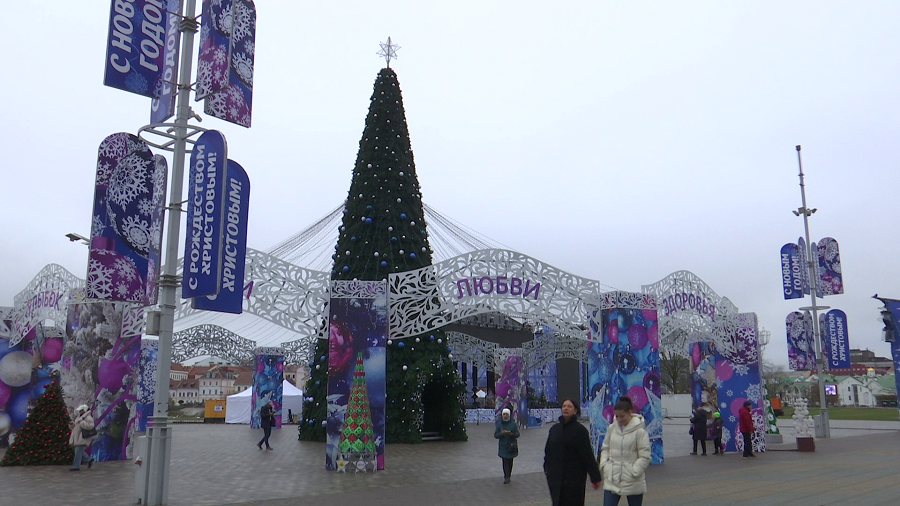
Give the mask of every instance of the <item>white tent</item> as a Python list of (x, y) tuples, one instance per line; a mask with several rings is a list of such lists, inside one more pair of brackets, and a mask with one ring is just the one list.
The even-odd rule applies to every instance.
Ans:
[[(226, 404), (225, 423), (232, 423), (249, 424), (251, 416), (252, 389), (248, 389), (226, 398)], [(298, 419), (301, 413), (303, 400), (303, 392), (285, 379), (283, 382), (283, 392), (281, 416), (282, 416), (282, 424), (288, 423), (288, 409), (293, 413), (295, 420)]]

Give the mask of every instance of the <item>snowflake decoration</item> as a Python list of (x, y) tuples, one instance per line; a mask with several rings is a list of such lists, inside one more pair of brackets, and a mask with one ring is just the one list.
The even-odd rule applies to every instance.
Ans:
[(106, 228), (106, 224), (102, 221), (99, 215), (93, 215), (91, 222), (91, 237), (101, 236)]
[(125, 136), (127, 146), (128, 154), (136, 153), (140, 153), (149, 151), (149, 147), (144, 141), (139, 138), (129, 135)]
[(748, 365), (744, 364), (736, 364), (735, 363), (734, 368), (735, 373), (739, 376), (745, 376), (749, 373), (749, 369)]
[(223, 65), (227, 62), (228, 58), (227, 53), (223, 47), (217, 46), (212, 50), (212, 56), (211, 60), (213, 64)]
[(253, 77), (253, 68), (254, 62), (252, 58), (240, 53), (236, 53), (232, 55), (232, 67), (241, 79), (245, 82), (252, 83)]
[(115, 261), (114, 266), (115, 272), (122, 278), (128, 281), (133, 280), (137, 278), (137, 269), (133, 261), (129, 258), (125, 257), (121, 257)]
[(139, 200), (137, 205), (138, 211), (141, 215), (150, 215), (153, 209), (153, 206), (149, 199), (143, 198)]
[(745, 392), (746, 398), (753, 400), (757, 400), (762, 397), (761, 392), (761, 388), (759, 384), (752, 384), (748, 386)]
[(111, 174), (111, 164), (102, 158), (98, 159), (96, 179), (97, 184), (102, 185), (107, 183)]
[(252, 10), (248, 8), (248, 6), (242, 2), (239, 2), (236, 11), (233, 16), (232, 25), (232, 35), (233, 39), (238, 40), (244, 39), (250, 37), (251, 34), (255, 33), (255, 17)]
[(145, 252), (150, 250), (152, 242), (152, 235), (148, 221), (143, 220), (136, 216), (126, 216), (122, 223), (122, 235), (127, 238), (128, 242), (141, 252)]
[(197, 79), (198, 82), (197, 87), (198, 87), (197, 92), (198, 96), (205, 96), (211, 94), (212, 72), (212, 62), (201, 60), (198, 62)]
[(107, 190), (107, 196), (110, 202), (114, 203), (121, 206), (126, 206), (139, 195), (148, 193), (146, 186), (147, 165), (150, 162), (135, 154), (132, 154), (120, 160), (116, 169), (113, 173), (110, 179), (110, 183)]
[(255, 53), (255, 41), (253, 40), (247, 40), (245, 41), (244, 42), (244, 52), (248, 54), (249, 55), (254, 55)]
[(127, 144), (126, 142), (127, 134), (123, 133), (118, 133), (109, 136), (103, 140), (99, 148), (99, 157), (115, 159), (125, 155), (127, 152)]
[(129, 289), (127, 285), (123, 282), (118, 284), (115, 288), (116, 295), (121, 299), (127, 299), (129, 294)]
[(93, 258), (89, 260), (87, 279), (88, 297), (109, 298), (112, 294), (112, 280), (113, 270), (107, 268), (99, 261)]
[(145, 77), (137, 72), (133, 70), (125, 77), (125, 85), (127, 90), (143, 93), (147, 91), (149, 87), (149, 83)]
[(729, 398), (733, 397), (733, 391), (730, 389), (726, 391), (726, 396)]

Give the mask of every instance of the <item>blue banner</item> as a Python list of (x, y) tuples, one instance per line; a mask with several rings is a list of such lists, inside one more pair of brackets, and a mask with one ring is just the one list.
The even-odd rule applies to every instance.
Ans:
[(167, 6), (163, 4), (163, 0), (111, 0), (104, 81), (104, 85), (156, 99), (162, 90), (163, 70), (166, 48), (166, 27), (168, 19)]
[(808, 264), (809, 254), (809, 250), (804, 239), (802, 237), (798, 239), (798, 244), (800, 255), (800, 259), (801, 265), (805, 268), (802, 268), (800, 274), (803, 286), (803, 294), (810, 295), (810, 281)]
[(840, 294), (844, 294), (841, 267), (838, 243), (834, 238), (826, 237), (820, 240), (818, 244), (814, 244), (814, 252), (817, 256), (817, 295), (822, 296)]
[(227, 161), (227, 180), (226, 185), (224, 253), (221, 285), (218, 294), (192, 299), (192, 308), (238, 314), (242, 314), (243, 284), (244, 279), (250, 182), (245, 170), (237, 163), (232, 160)]
[[(180, 32), (179, 27), (180, 17), (176, 15), (170, 15), (166, 14), (165, 53), (160, 91), (158, 97), (153, 99), (151, 103), (151, 116), (150, 123), (162, 123), (174, 115), (177, 95), (177, 87), (180, 46)], [(182, 0), (167, 0), (167, 10), (171, 13), (182, 13)]]
[(813, 337), (812, 317), (808, 311), (800, 312), (796, 311), (789, 314), (786, 318), (786, 326), (789, 368), (796, 371), (808, 371), (815, 370), (815, 351)]
[(182, 298), (190, 298), (217, 294), (221, 285), (222, 269), (227, 149), (226, 141), (222, 133), (214, 130), (210, 130), (203, 133), (197, 140), (192, 149), (189, 168), (187, 200), (188, 204), (182, 287)]
[[(209, 95), (198, 93), (196, 98), (206, 97), (204, 109), (207, 114), (248, 128), (251, 127), (255, 50), (256, 10), (252, 0), (233, 0), (230, 12), (231, 16), (230, 35), (226, 49), (228, 55), (227, 66), (224, 70), (224, 79), (220, 75), (221, 70), (214, 61), (209, 66), (200, 61), (201, 68), (210, 68), (210, 76), (207, 80), (222, 85)], [(201, 52), (201, 61), (205, 53)], [(223, 79), (220, 84), (218, 79)], [(231, 0), (223, 0), (224, 3)]]
[(127, 133), (115, 133), (104, 139), (98, 150), (93, 213), (91, 221), (91, 235), (86, 284), (86, 298), (130, 302), (146, 305), (154, 303), (157, 291), (156, 276), (162, 229), (162, 208), (167, 178), (165, 158), (154, 156), (145, 142), (138, 137)]
[(849, 354), (849, 340), (846, 314), (842, 311), (838, 309), (833, 309), (820, 316), (820, 331), (822, 338), (823, 353), (826, 361), (827, 359), (827, 369), (844, 369), (852, 367)]
[(798, 244), (787, 243), (781, 249), (781, 258), (784, 300), (800, 298), (804, 297), (803, 284), (803, 278), (802, 274), (806, 267), (801, 261), (800, 248)]

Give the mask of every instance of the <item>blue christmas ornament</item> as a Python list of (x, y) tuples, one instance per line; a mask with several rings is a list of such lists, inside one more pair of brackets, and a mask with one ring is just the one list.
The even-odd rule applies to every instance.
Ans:
[(323, 356), (320, 356), (319, 360), (322, 362), (324, 362), (326, 359), (327, 358), (326, 355), (321, 355)]
[[(351, 242), (356, 242), (357, 240), (357, 236), (351, 236)], [(336, 244), (335, 248), (337, 249), (338, 247)]]
[(380, 266), (383, 267), (383, 268), (388, 266), (388, 262), (383, 260), (380, 262)]
[(413, 252), (414, 253), (410, 253), (409, 256), (411, 259), (415, 259), (416, 258), (416, 254)]
[(367, 224), (371, 224), (372, 223), (372, 219), (368, 217), (364, 219)]
[(391, 242), (393, 243), (397, 243), (398, 241), (397, 237), (393, 236), (390, 239)]
[(400, 216), (401, 219), (406, 219), (407, 217), (408, 216), (404, 213), (401, 213)]
[(342, 271), (344, 272), (348, 272), (350, 270), (349, 266), (345, 265), (344, 267), (343, 265)]
[(404, 348), (405, 346), (405, 342), (403, 341), (399, 341), (397, 345), (400, 348)]

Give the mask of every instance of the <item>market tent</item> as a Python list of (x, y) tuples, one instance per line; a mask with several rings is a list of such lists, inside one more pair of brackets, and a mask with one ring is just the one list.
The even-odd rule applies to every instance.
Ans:
[[(231, 423), (250, 424), (253, 389), (248, 389), (226, 398), (226, 404), (225, 423)], [(288, 423), (288, 411), (289, 409), (297, 420), (302, 410), (303, 396), (303, 392), (285, 379), (283, 382), (283, 391), (281, 415), (282, 417), (282, 425)]]

